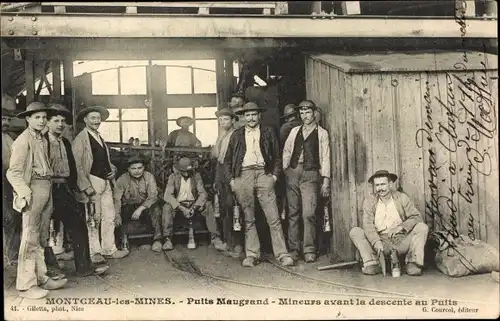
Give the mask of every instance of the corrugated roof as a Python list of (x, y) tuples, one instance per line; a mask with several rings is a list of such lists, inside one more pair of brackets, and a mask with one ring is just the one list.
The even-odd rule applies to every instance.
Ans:
[(392, 52), (372, 54), (354, 55), (349, 56), (328, 54), (310, 54), (311, 58), (321, 61), (333, 67), (341, 70), (347, 73), (366, 73), (389, 72), (413, 72), (436, 71), (457, 71), (457, 69), (466, 66), (467, 70), (484, 70), (484, 66), (480, 63), (485, 63), (488, 70), (498, 70), (498, 56), (493, 54), (478, 52), (466, 52), (467, 62), (464, 64), (464, 56), (465, 52), (461, 51), (454, 52), (414, 53), (400, 53)]

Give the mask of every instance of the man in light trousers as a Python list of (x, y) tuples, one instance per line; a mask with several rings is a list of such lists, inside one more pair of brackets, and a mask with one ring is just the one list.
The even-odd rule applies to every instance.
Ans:
[[(109, 149), (98, 131), (99, 125), (109, 117), (109, 112), (106, 108), (99, 106), (93, 106), (82, 109), (77, 115), (77, 121), (83, 121), (86, 126), (75, 138), (72, 145), (77, 171), (77, 184), (80, 191), (85, 193), (90, 199), (90, 203), (84, 204), (87, 215), (91, 259), (93, 263), (104, 263), (106, 258), (113, 259), (123, 258), (129, 254), (128, 250), (118, 250), (115, 243), (115, 221), (117, 217), (114, 205), (111, 185), (116, 173), (116, 168), (110, 161)], [(95, 212), (91, 217), (92, 203), (95, 204)], [(100, 229), (102, 242), (99, 241), (99, 227)]]
[(26, 119), (29, 127), (13, 142), (9, 168), (7, 171), (6, 176), (13, 188), (13, 208), (22, 214), (22, 230), (17, 273), (16, 287), (21, 297), (32, 299), (40, 299), (46, 296), (50, 290), (54, 290), (63, 287), (68, 281), (64, 278), (56, 280), (47, 277), (47, 267), (45, 263), (44, 250), (48, 243), (49, 233), (49, 227), (52, 210), (51, 178), (53, 174), (48, 157), (48, 143), (42, 134), (47, 122), (47, 113), (48, 109), (43, 103), (33, 102), (27, 106), (27, 110), (17, 115), (17, 117)]

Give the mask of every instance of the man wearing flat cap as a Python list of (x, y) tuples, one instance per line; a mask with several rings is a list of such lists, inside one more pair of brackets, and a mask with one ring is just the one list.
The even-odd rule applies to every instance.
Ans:
[[(52, 218), (63, 223), (65, 229), (67, 229), (72, 237), (76, 272), (77, 276), (88, 276), (103, 273), (110, 267), (106, 266), (94, 267), (91, 261), (89, 246), (88, 231), (86, 222), (85, 213), (78, 204), (77, 198), (82, 194), (78, 192), (77, 181), (77, 172), (74, 158), (69, 140), (63, 136), (68, 124), (72, 124), (72, 114), (66, 107), (60, 104), (54, 103), (49, 105), (47, 126), (48, 130), (44, 135), (49, 142), (48, 149), (49, 159), (53, 171), (52, 182), (52, 191), (54, 211), (53, 210)], [(50, 246), (46, 251), (46, 261), (47, 265), (57, 263), (57, 260)]]
[(172, 245), (171, 241), (173, 229), (173, 224), (174, 218), (177, 213), (182, 214), (185, 218), (189, 218), (196, 214), (200, 214), (205, 217), (207, 228), (211, 234), (211, 238), (220, 237), (216, 227), (216, 221), (214, 215), (214, 211), (212, 203), (208, 199), (208, 194), (205, 188), (200, 174), (194, 170), (191, 159), (183, 157), (174, 165), (176, 169), (169, 177), (164, 195), (164, 199), (166, 203), (163, 208), (163, 212), (165, 216), (165, 220), (163, 221), (164, 235), (169, 245), (168, 250), (172, 250)]
[(212, 155), (216, 162), (215, 185), (216, 192), (218, 196), (220, 216), (222, 220), (223, 235), (231, 255), (238, 258), (242, 250), (242, 246), (241, 233), (233, 232), (232, 219), (232, 210), (234, 205), (233, 194), (230, 189), (229, 182), (225, 175), (224, 164), (224, 160), (227, 150), (230, 138), (234, 131), (234, 125), (238, 118), (231, 108), (224, 108), (215, 113), (218, 119), (220, 131), (213, 149)]
[(282, 171), (282, 164), (279, 141), (274, 128), (260, 125), (261, 113), (264, 109), (252, 102), (248, 102), (237, 114), (244, 116), (246, 122), (245, 126), (234, 131), (230, 139), (224, 161), (226, 176), (230, 183), (231, 188), (243, 210), (245, 225), (245, 242), (246, 258), (242, 261), (242, 266), (252, 267), (259, 263), (261, 254), (259, 240), (255, 223), (255, 206), (254, 199), (256, 195), (263, 210), (270, 229), (271, 239), (274, 255), (281, 265), (286, 266), (293, 265), (293, 260), (287, 251), (283, 232), (277, 207), (275, 189), (275, 184)]
[[(316, 259), (316, 212), (318, 200), (318, 194), (325, 198), (330, 196), (330, 142), (328, 132), (316, 123), (315, 117), (316, 107), (315, 103), (309, 100), (305, 100), (298, 105), (298, 109), (302, 124), (293, 128), (286, 140), (283, 151), (283, 167), (285, 174), (288, 207), (289, 213), (289, 224), (288, 235), (289, 249), (293, 257), (297, 259), (300, 252), (303, 252), (305, 263), (313, 263)], [(303, 224), (303, 235), (300, 235), (300, 220)]]
[(363, 262), (362, 273), (369, 275), (374, 275), (382, 272), (378, 259), (382, 251), (386, 257), (393, 249), (398, 254), (406, 254), (406, 274), (415, 276), (420, 275), (424, 262), (424, 250), (429, 228), (423, 221), (421, 215), (407, 195), (395, 190), (393, 184), (398, 176), (385, 170), (379, 170), (369, 178), (368, 182), (373, 185), (373, 193), (366, 197), (363, 203), (363, 228), (355, 227), (350, 231), (350, 237), (359, 252)]
[(54, 290), (62, 287), (68, 282), (66, 278), (52, 279), (47, 275), (47, 267), (45, 263), (44, 249), (48, 244), (48, 236), (50, 220), (53, 208), (51, 179), (54, 173), (50, 165), (48, 154), (48, 142), (42, 134), (47, 122), (47, 115), (48, 107), (39, 102), (33, 102), (28, 105), (26, 110), (16, 116), (27, 120), (28, 126), (14, 142), (12, 146), (12, 152), (9, 166), (6, 176), (13, 188), (13, 208), (22, 214), (22, 232), (18, 263), (16, 287), (21, 297), (33, 299), (40, 299), (46, 296), (49, 290)]
[(200, 147), (202, 146), (201, 142), (193, 133), (189, 131), (189, 126), (193, 125), (194, 121), (191, 117), (184, 116), (177, 118), (176, 123), (180, 128), (173, 131), (168, 135), (166, 145), (168, 147)]
[(4, 108), (4, 99), (7, 106), (8, 101), (2, 97), (2, 174), (3, 182), (2, 186), (3, 198), (2, 206), (3, 210), (3, 232), (4, 260), (6, 265), (15, 264), (17, 260), (20, 242), (21, 224), (20, 216), (13, 211), (13, 191), (11, 186), (6, 177), (6, 173), (9, 167), (12, 148), (14, 138), (9, 132), (10, 124), (11, 120), (16, 114), (14, 110), (15, 106), (12, 104), (11, 108)]
[(117, 179), (114, 191), (114, 198), (115, 210), (117, 214), (122, 220), (122, 228), (124, 232), (122, 235), (127, 233), (127, 225), (132, 221), (139, 221), (143, 224), (154, 230), (154, 234), (152, 248), (153, 251), (158, 252), (162, 250), (162, 245), (164, 250), (170, 249), (171, 244), (163, 240), (168, 236), (162, 234), (162, 208), (159, 202), (157, 184), (154, 175), (145, 169), (146, 160), (140, 156), (133, 156), (128, 159), (128, 170)]
[[(99, 106), (92, 106), (82, 109), (77, 115), (77, 121), (85, 123), (85, 127), (74, 139), (72, 148), (77, 170), (77, 184), (79, 191), (85, 194), (86, 198), (81, 198), (81, 203), (85, 204), (86, 214), (88, 224), (91, 261), (97, 263), (105, 263), (105, 258), (116, 259), (125, 257), (129, 252), (125, 250), (117, 250), (114, 233), (116, 216), (111, 185), (116, 173), (116, 168), (110, 161), (109, 148), (98, 131), (99, 125), (109, 117), (109, 112), (106, 108)], [(99, 227), (101, 234), (101, 242), (99, 238)]]

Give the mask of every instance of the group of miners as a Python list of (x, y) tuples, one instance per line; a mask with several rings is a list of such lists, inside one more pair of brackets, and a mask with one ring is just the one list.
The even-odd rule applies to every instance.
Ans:
[[(214, 204), (210, 201), (202, 179), (189, 158), (182, 158), (174, 165), (175, 169), (168, 179), (162, 201), (160, 201), (155, 177), (145, 169), (145, 158), (134, 156), (128, 160), (128, 170), (116, 179), (117, 169), (110, 160), (110, 149), (98, 131), (100, 124), (110, 116), (105, 107), (93, 106), (82, 109), (76, 114), (76, 121), (85, 123), (85, 127), (71, 143), (63, 135), (67, 124), (73, 123), (72, 114), (64, 105), (33, 102), (24, 111), (15, 115), (9, 110), (2, 108), (2, 125), (15, 116), (26, 120), (28, 127), (14, 140), (3, 131), (2, 148), (3, 172), (10, 186), (3, 196), (9, 201), (2, 209), (22, 213), (22, 230), (18, 258), (16, 287), (22, 297), (42, 298), (50, 291), (63, 287), (68, 279), (57, 267), (57, 259), (48, 243), (51, 218), (62, 221), (72, 238), (76, 272), (78, 276), (101, 274), (107, 270), (106, 259), (121, 259), (129, 254), (128, 248), (116, 248), (115, 228), (136, 219), (151, 225), (154, 231), (152, 251), (172, 250), (172, 226), (176, 213), (189, 218), (198, 213), (204, 216), (214, 247), (237, 258), (244, 253), (243, 266), (254, 267), (261, 259), (261, 246), (256, 226), (256, 197), (265, 216), (269, 228), (274, 256), (282, 266), (290, 266), (300, 259), (307, 263), (315, 262), (317, 257), (316, 238), (316, 209), (320, 197), (330, 198), (331, 158), (329, 133), (318, 123), (317, 106), (313, 101), (305, 100), (298, 104), (284, 106), (284, 122), (278, 134), (274, 127), (262, 125), (261, 119), (267, 110), (252, 102), (244, 103), (240, 97), (237, 108), (222, 108), (215, 113), (221, 128), (211, 155), (217, 163), (214, 186), (219, 202), (220, 225), (214, 214)], [(423, 252), (428, 230), (419, 213), (407, 196), (394, 190), (393, 183), (398, 176), (386, 171), (378, 171), (368, 180), (374, 187), (374, 194), (364, 201), (363, 228), (353, 228), (350, 235), (363, 261), (363, 274), (376, 274), (380, 272), (378, 254), (396, 249), (402, 254), (406, 253), (406, 272), (411, 275), (419, 275), (423, 264)], [(199, 140), (187, 130), (192, 123), (192, 118), (178, 119), (179, 130), (169, 136), (167, 145), (200, 147)], [(233, 228), (233, 209), (235, 205), (241, 207), (244, 239)], [(278, 207), (286, 207), (288, 214), (288, 237), (286, 241)]]

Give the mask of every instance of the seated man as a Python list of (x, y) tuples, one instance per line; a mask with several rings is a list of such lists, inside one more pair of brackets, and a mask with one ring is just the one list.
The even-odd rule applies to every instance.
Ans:
[(406, 194), (393, 190), (393, 184), (398, 176), (385, 170), (379, 170), (369, 178), (368, 182), (374, 186), (374, 192), (363, 201), (363, 229), (355, 226), (350, 232), (350, 237), (356, 247), (359, 251), (363, 262), (362, 272), (371, 276), (382, 272), (378, 259), (381, 250), (387, 256), (394, 248), (398, 254), (406, 254), (406, 274), (411, 275), (420, 275), (424, 262), (424, 247), (426, 243), (429, 227), (423, 222), (419, 212)]
[[(220, 236), (218, 232), (212, 204), (207, 200), (208, 195), (203, 185), (202, 179), (199, 173), (194, 172), (192, 164), (190, 159), (183, 157), (175, 165), (177, 171), (170, 175), (167, 184), (164, 196), (165, 204), (163, 208), (163, 212), (165, 217), (165, 236), (170, 244), (172, 233), (173, 220), (176, 213), (180, 213), (189, 219), (194, 213), (199, 213), (205, 217), (207, 227), (211, 235), (211, 243), (219, 250), (226, 250), (226, 244), (221, 241)], [(169, 249), (172, 249), (171, 244)]]
[(145, 160), (137, 156), (133, 156), (128, 161), (128, 171), (120, 176), (116, 182), (114, 193), (114, 202), (117, 215), (116, 221), (117, 225), (122, 225), (122, 237), (126, 237), (126, 226), (132, 221), (138, 220), (149, 227), (152, 227), (154, 231), (152, 250), (158, 252), (162, 249), (167, 250), (172, 248), (170, 241), (167, 237), (163, 245), (162, 244), (163, 237), (168, 235), (162, 235), (162, 209), (158, 197), (158, 191), (155, 177), (149, 172), (145, 170)]
[(200, 147), (202, 146), (201, 142), (193, 133), (189, 131), (189, 127), (195, 122), (191, 117), (184, 116), (177, 119), (176, 122), (180, 128), (173, 131), (168, 135), (166, 145), (168, 147)]

